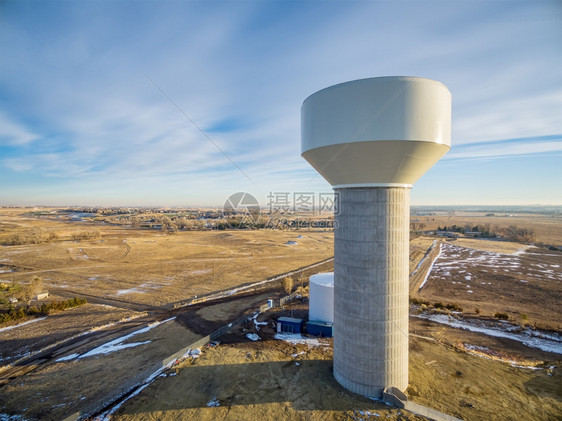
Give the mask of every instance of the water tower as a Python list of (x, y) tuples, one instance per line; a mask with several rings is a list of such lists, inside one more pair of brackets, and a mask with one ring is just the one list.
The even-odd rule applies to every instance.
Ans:
[(334, 337), (334, 376), (340, 384), (352, 392), (371, 397), (381, 397), (384, 388), (395, 387), (403, 391), (408, 387), (408, 312), (409, 196), (412, 185), (450, 149), (451, 94), (444, 85), (436, 81), (414, 77), (381, 77), (353, 81), (332, 86), (315, 93), (304, 101), (301, 111), (302, 156), (331, 184), (339, 198), (339, 208), (335, 214)]

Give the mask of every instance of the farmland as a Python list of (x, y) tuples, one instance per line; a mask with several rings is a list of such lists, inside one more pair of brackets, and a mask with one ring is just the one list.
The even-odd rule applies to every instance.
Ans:
[[(0, 209), (0, 243), (18, 237), (20, 244), (0, 246), (0, 282), (24, 288), (37, 276), (50, 295), (46, 302), (84, 297), (88, 304), (36, 318), (0, 326), (0, 389), (0, 414), (20, 415), (27, 419), (58, 419), (99, 409), (113, 392), (125, 393), (161, 369), (163, 361), (216, 329), (254, 311), (269, 298), (277, 299), (284, 294), (281, 281), (250, 287), (255, 283), (333, 256), (333, 233), (325, 229), (261, 230), (177, 230), (173, 233), (85, 219), (58, 218), (56, 211), (46, 218), (32, 214), (29, 209)], [(410, 295), (412, 302), (410, 329), (410, 397), (414, 401), (465, 419), (526, 419), (521, 410), (526, 406), (546, 420), (561, 412), (560, 353), (553, 352), (560, 337), (561, 252), (514, 242), (418, 235), (410, 243)], [(307, 304), (296, 299), (283, 309), (276, 309), (259, 316), (262, 328), (251, 321), (233, 329), (218, 347), (205, 349), (197, 358), (187, 358), (167, 371), (112, 413), (114, 419), (236, 418), (338, 419), (351, 418), (423, 419), (347, 393), (331, 378), (331, 340), (296, 344), (276, 340), (272, 326), (277, 315), (307, 315)], [(525, 222), (545, 244), (560, 244), (559, 225), (547, 222), (548, 215), (528, 215)], [(306, 297), (309, 274), (334, 268), (329, 261), (294, 278), (294, 286)], [(537, 341), (546, 340), (542, 350), (524, 341), (525, 334)], [(511, 336), (491, 336), (483, 332), (508, 328)], [(197, 301), (222, 290), (217, 299), (207, 303)], [(262, 339), (253, 343), (246, 336), (251, 331)], [(494, 403), (501, 406), (503, 412), (496, 413)], [(450, 224), (450, 218), (434, 224)], [(500, 390), (491, 384), (504, 384)]]
[(326, 231), (280, 231), (276, 230), (228, 231), (183, 231), (170, 235), (158, 230), (144, 230), (80, 222), (55, 221), (20, 215), (13, 211), (2, 214), (1, 221), (0, 242), (13, 236), (30, 237), (33, 232), (56, 233), (57, 241), (40, 244), (28, 244), (9, 246), (0, 249), (0, 279), (26, 283), (35, 276), (40, 276), (48, 290), (68, 295), (66, 291), (156, 307), (173, 304), (196, 296), (262, 279), (322, 260), (332, 256), (333, 233)]

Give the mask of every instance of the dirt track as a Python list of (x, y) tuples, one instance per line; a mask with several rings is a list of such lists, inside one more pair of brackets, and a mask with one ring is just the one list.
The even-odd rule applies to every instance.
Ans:
[[(324, 259), (331, 250), (331, 237), (316, 233), (298, 242), (305, 248), (321, 240), (326, 249), (316, 249), (302, 257), (297, 249), (283, 245), (283, 241), (294, 238), (295, 232), (274, 233), (277, 237), (249, 232), (198, 234), (187, 233), (170, 237), (148, 232), (146, 239), (134, 230), (107, 229), (104, 240), (78, 243), (63, 242), (47, 245), (10, 247), (2, 250), (18, 279), (24, 279), (30, 269), (47, 270), (53, 274), (50, 285), (60, 287), (61, 296), (69, 289), (98, 297), (89, 300), (109, 305), (120, 314), (136, 314), (135, 310), (148, 310), (151, 317), (166, 318), (176, 314), (177, 319), (130, 339), (126, 344), (144, 341), (148, 343), (109, 354), (57, 362), (59, 358), (75, 353), (82, 355), (112, 338), (114, 334), (89, 342), (68, 342), (60, 353), (45, 354), (44, 363), (2, 387), (0, 395), (0, 413), (21, 414), (30, 419), (60, 419), (103, 399), (109, 391), (123, 388), (147, 377), (164, 358), (267, 298), (268, 290), (170, 311), (170, 304), (197, 294), (210, 292), (256, 278), (254, 269), (269, 276), (319, 255)], [(308, 352), (300, 367), (307, 369), (300, 376), (291, 354), (305, 350), (271, 341), (251, 343), (239, 332), (228, 337), (233, 354), (218, 354), (219, 359), (209, 359), (209, 367), (191, 372), (201, 376), (185, 386), (178, 382), (172, 389), (183, 395), (172, 398), (161, 389), (149, 387), (140, 402), (136, 399), (122, 409), (121, 416), (146, 419), (200, 416), (202, 420), (224, 415), (236, 419), (274, 418), (321, 419), (366, 418), (358, 412), (379, 407), (361, 401), (334, 385), (330, 372), (329, 354)], [(415, 335), (435, 337), (441, 344), (412, 339), (412, 355), (418, 354), (418, 360), (411, 360), (412, 397), (419, 393), (420, 403), (426, 397), (442, 406), (427, 404), (453, 414), (466, 414), (466, 419), (494, 419), (494, 384), (504, 384), (509, 393), (498, 399), (507, 418), (497, 415), (496, 419), (516, 419), (525, 403), (544, 420), (561, 411), (560, 404), (562, 393), (551, 380), (560, 380), (559, 368), (549, 377), (545, 371), (533, 372), (505, 367), (498, 362), (473, 363), (478, 369), (467, 375), (461, 367), (483, 359), (460, 351), (457, 344), (470, 343), (504, 351), (511, 357), (550, 359), (527, 349), (527, 355), (514, 344), (484, 339), (480, 336), (414, 322)], [(485, 305), (478, 302), (480, 309), (489, 316), (498, 304), (506, 304), (521, 312), (515, 300), (499, 302), (495, 293), (510, 292), (508, 282), (480, 300), (488, 300)], [(434, 278), (425, 289), (432, 301), (454, 299), (456, 291)], [(48, 344), (53, 337), (31, 329), (19, 331), (28, 343)], [(391, 419), (416, 419), (409, 415), (400, 415), (387, 409), (378, 413)], [(215, 396), (225, 404), (218, 408), (208, 408), (206, 399)], [(63, 337), (68, 338), (87, 325), (74, 325), (63, 332)], [(122, 240), (132, 238), (130, 253), (121, 258), (127, 250)], [(215, 379), (233, 376), (232, 383), (221, 384)], [(186, 390), (199, 398), (193, 402), (185, 400)], [(248, 372), (256, 376), (244, 376), (247, 363), (255, 363)], [(418, 251), (423, 254), (427, 240), (421, 240)], [(61, 314), (60, 320), (68, 319), (74, 310)], [(472, 311), (473, 302), (469, 299), (465, 311)], [(455, 381), (454, 393), (446, 385)], [(517, 403), (511, 412), (509, 398)], [(9, 344), (16, 346), (15, 338), (11, 336)], [(470, 387), (471, 381), (478, 385), (477, 390)], [(272, 378), (282, 379), (278, 385)], [(215, 258), (206, 257), (211, 251)], [(527, 311), (529, 319), (535, 315)], [(150, 401), (155, 396), (163, 399)], [(115, 269), (111, 274), (104, 270)]]
[[(80, 337), (72, 337), (58, 345), (38, 354), (13, 368), (0, 372), (0, 406), (3, 412), (21, 414), (21, 408), (25, 406), (24, 416), (30, 419), (55, 420), (96, 407), (115, 391), (124, 391), (145, 379), (161, 366), (160, 361), (251, 309), (256, 308), (268, 299), (283, 295), (278, 283), (267, 289), (224, 298), (209, 304), (202, 304), (157, 312)], [(162, 320), (169, 317), (176, 319), (156, 327), (148, 333), (135, 336), (125, 343), (150, 341), (139, 348), (134, 347), (107, 354), (77, 360), (61, 361), (61, 358), (78, 354), (83, 355), (100, 345), (138, 330), (156, 320)], [(59, 379), (60, 373), (64, 373), (64, 378), (54, 382), (50, 379)], [(41, 327), (30, 324), (29, 329)], [(34, 338), (28, 334), (28, 342)], [(36, 396), (43, 397), (37, 401)], [(25, 335), (24, 330), (19, 333)]]
[[(273, 339), (273, 330), (264, 326), (258, 333), (251, 323), (239, 330), (218, 347), (204, 350), (202, 357), (196, 360), (189, 360), (170, 371), (167, 377), (160, 378), (121, 407), (112, 417), (116, 420), (162, 420), (195, 419), (203, 421), (216, 419), (249, 420), (261, 419), (322, 420), (366, 419), (419, 420), (423, 418), (347, 392), (333, 378), (331, 340), (322, 340), (323, 345), (311, 347), (305, 344), (293, 344)], [(562, 410), (561, 392), (562, 369), (557, 368), (552, 372), (545, 368), (538, 370), (513, 367), (509, 364), (480, 357), (462, 352), (447, 340), (451, 337), (467, 341), (482, 340), (481, 335), (465, 336), (457, 330), (429, 323), (412, 320), (410, 343), (410, 385), (408, 392), (412, 401), (470, 421), (499, 420), (555, 419)], [(525, 359), (525, 349), (521, 354), (513, 343), (509, 357)], [(259, 334), (262, 340), (253, 343), (244, 336), (249, 331)], [(492, 338), (487, 338), (485, 344), (493, 348), (506, 345)], [(276, 318), (279, 314), (273, 313), (258, 318), (266, 321)], [(420, 336), (433, 336), (437, 339), (423, 340)], [(294, 311), (305, 311), (301, 304)]]

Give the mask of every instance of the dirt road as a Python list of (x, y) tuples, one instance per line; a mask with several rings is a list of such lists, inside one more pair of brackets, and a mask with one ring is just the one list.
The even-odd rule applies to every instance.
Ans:
[[(222, 298), (209, 304), (204, 303), (175, 309), (153, 309), (144, 316), (77, 337), (73, 337), (34, 355), (0, 373), (0, 412), (23, 415), (27, 419), (55, 420), (64, 418), (72, 414), (87, 415), (96, 408), (125, 392), (148, 377), (162, 366), (162, 362), (168, 357), (247, 311), (283, 294), (278, 282), (267, 288)], [(143, 330), (163, 320), (168, 321), (126, 340), (113, 352), (104, 353), (103, 345)], [(103, 304), (108, 305), (109, 300), (99, 299)]]

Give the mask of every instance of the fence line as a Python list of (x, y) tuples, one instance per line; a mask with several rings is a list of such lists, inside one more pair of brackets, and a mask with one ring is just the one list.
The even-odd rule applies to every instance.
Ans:
[[(160, 372), (171, 366), (175, 363), (179, 363), (181, 359), (185, 357), (190, 350), (203, 347), (210, 343), (211, 341), (216, 340), (234, 328), (250, 322), (253, 317), (245, 315), (240, 317), (192, 343), (165, 358), (158, 363), (153, 365), (148, 369), (125, 381), (119, 388), (114, 390), (106, 396), (65, 418), (64, 421), (73, 421), (87, 418), (100, 413), (112, 406), (120, 400), (125, 398), (141, 388), (152, 382), (154, 373)], [(296, 291), (279, 299), (279, 305), (274, 307), (280, 307), (287, 302), (295, 298), (298, 294)], [(259, 312), (264, 312), (272, 308), (267, 302), (259, 307)], [(298, 270), (305, 270), (309, 268), (317, 266), (333, 259), (332, 258)], [(282, 278), (286, 275), (278, 275)]]
[(280, 307), (286, 303), (286, 302), (290, 301), (300, 294), (296, 291), (286, 296), (281, 298), (279, 304)]
[(128, 380), (117, 389), (113, 391), (95, 403), (88, 406), (84, 409), (67, 417), (64, 421), (84, 419), (100, 413), (114, 404), (118, 401), (133, 393), (153, 380), (152, 375), (157, 372), (165, 369), (175, 363), (179, 363), (182, 358), (187, 356), (188, 351), (203, 347), (210, 342), (219, 338), (234, 328), (244, 324), (251, 320), (251, 316), (242, 316), (210, 333), (209, 335), (203, 337), (165, 358), (159, 363), (153, 365), (148, 369)]

